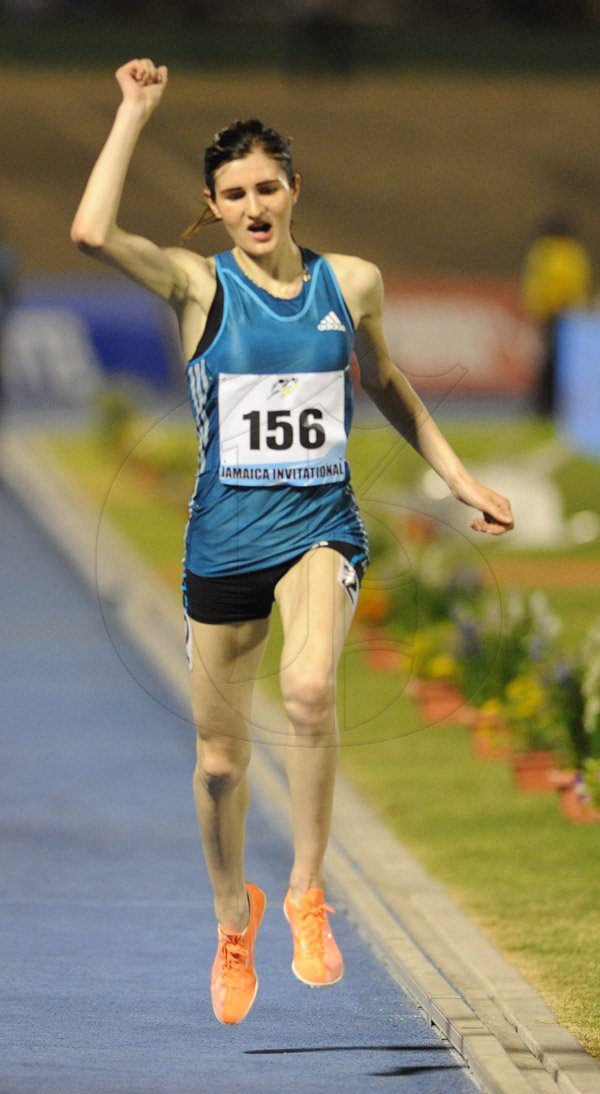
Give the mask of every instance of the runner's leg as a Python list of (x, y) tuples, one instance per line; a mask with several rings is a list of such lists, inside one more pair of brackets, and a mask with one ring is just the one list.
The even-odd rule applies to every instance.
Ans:
[(294, 838), (294, 861), (290, 878), (291, 897), (296, 901), (311, 888), (323, 889), (323, 860), (329, 835), (339, 743), (335, 698), (337, 667), (353, 614), (353, 604), (340, 579), (341, 556), (331, 548), (319, 548), (307, 553), (278, 583), (276, 596), (280, 609), (284, 634), (280, 679), (283, 698), (291, 728), (287, 767), (292, 807)]
[(197, 730), (197, 762), (193, 779), (195, 801), (208, 871), (214, 894), (214, 904), (217, 920), (226, 932), (236, 933), (244, 930), (248, 922), (248, 905), (244, 872), (244, 846), (246, 817), (249, 799), (247, 771), (251, 748), (249, 726), (253, 687), (264, 651), (269, 628), (268, 619), (234, 624), (206, 624), (191, 620), (191, 684), (193, 712)]

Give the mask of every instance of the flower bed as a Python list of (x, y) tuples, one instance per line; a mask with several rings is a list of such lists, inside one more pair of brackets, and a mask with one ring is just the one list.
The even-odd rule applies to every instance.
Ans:
[[(565, 766), (575, 770), (577, 781), (559, 789), (566, 817), (593, 820), (600, 811), (600, 620), (591, 628), (576, 657), (568, 659), (560, 647), (561, 622), (550, 610), (542, 592), (523, 593), (513, 588), (502, 597), (487, 591), (477, 577), (452, 563), (429, 532), (408, 524), (403, 531), (418, 539), (409, 581), (395, 583), (386, 579), (366, 593), (357, 618), (367, 637), (365, 656), (368, 666), (377, 671), (409, 674), (408, 691), (418, 703), (425, 726), (460, 722), (471, 726), (473, 750), (480, 759), (510, 761), (518, 788), (532, 792), (552, 792), (553, 786), (548, 773)], [(419, 610), (411, 614), (405, 610), (412, 596)], [(384, 558), (382, 572), (389, 575), (391, 569)]]

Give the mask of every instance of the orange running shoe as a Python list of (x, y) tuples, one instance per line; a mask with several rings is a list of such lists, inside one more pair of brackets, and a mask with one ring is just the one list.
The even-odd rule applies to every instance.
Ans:
[(292, 971), (299, 980), (311, 987), (330, 986), (340, 981), (344, 973), (344, 964), (342, 956), (330, 929), (327, 913), (335, 914), (334, 909), (325, 903), (323, 890), (312, 888), (297, 903), (292, 900), (290, 890), (287, 894), (284, 903), (284, 913), (291, 927), (294, 944), (294, 957), (292, 963)]
[(235, 934), (227, 934), (218, 924), (218, 946), (211, 973), (211, 996), (214, 1013), (218, 1020), (224, 1024), (235, 1024), (240, 1022), (246, 1017), (254, 1002), (258, 988), (258, 979), (254, 966), (254, 950), (257, 933), (266, 907), (266, 896), (260, 889), (251, 883), (247, 883), (246, 888), (249, 896), (250, 914), (249, 924), (243, 933)]

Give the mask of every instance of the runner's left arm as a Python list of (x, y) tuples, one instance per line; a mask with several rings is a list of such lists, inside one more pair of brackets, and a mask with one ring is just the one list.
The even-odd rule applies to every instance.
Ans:
[(446, 483), (454, 496), (466, 504), (481, 511), (482, 515), (474, 518), (469, 524), (472, 529), (490, 534), (499, 535), (511, 529), (514, 523), (510, 503), (506, 498), (480, 483), (470, 474), (443, 435), (407, 378), (391, 359), (382, 326), (384, 295), (381, 273), (373, 265), (360, 262), (355, 282), (360, 303), (360, 318), (357, 330), (357, 355), (359, 362), (362, 387), (388, 421), (415, 449)]

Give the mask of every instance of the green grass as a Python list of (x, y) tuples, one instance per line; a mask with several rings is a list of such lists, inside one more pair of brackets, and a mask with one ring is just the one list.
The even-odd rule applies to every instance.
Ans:
[(51, 449), (62, 465), (84, 488), (98, 507), (100, 521), (110, 518), (169, 581), (180, 570), (183, 551), (183, 533), (187, 517), (187, 501), (194, 475), (196, 458), (195, 438), (192, 428), (160, 424), (148, 430), (147, 423), (132, 423), (125, 434), (114, 446), (98, 433), (54, 436), (50, 440)]
[[(415, 705), (403, 694), (405, 679), (399, 674), (376, 674), (362, 661), (360, 631), (353, 629), (341, 664), (339, 685), (343, 769), (424, 865), (439, 878), (490, 938), (536, 987), (589, 1050), (600, 1057), (600, 1002), (597, 989), (600, 961), (600, 827), (571, 826), (561, 817), (555, 797), (519, 794), (507, 763), (483, 763), (472, 756), (467, 730), (457, 726), (424, 729)], [(188, 426), (132, 424), (121, 438), (116, 454), (95, 436), (52, 438), (51, 450), (111, 517), (177, 592), (186, 504), (196, 466), (193, 431)], [(357, 493), (367, 508), (374, 494), (416, 482), (424, 468), (422, 461), (387, 428), (358, 428), (352, 437), (351, 456)], [(575, 586), (545, 589), (551, 604), (563, 620), (565, 644), (573, 649), (599, 609), (592, 588)], [(494, 448), (517, 459), (553, 439), (548, 423), (494, 423)], [(597, 481), (598, 465), (575, 456), (564, 465), (556, 478), (565, 494), (565, 511), (590, 508), (590, 484)], [(490, 427), (480, 423), (469, 427), (453, 424), (443, 430), (469, 466), (487, 461)], [(280, 626), (276, 615), (261, 675), (269, 692), (276, 693)], [(487, 541), (480, 550), (487, 559), (496, 545)]]
[(562, 624), (562, 629), (560, 633), (560, 641), (566, 652), (574, 654), (579, 647), (583, 636), (590, 626), (600, 615), (600, 598), (598, 594), (598, 581), (595, 586), (561, 586), (545, 587), (544, 591), (550, 608), (558, 617)]
[[(409, 735), (416, 722), (412, 705), (406, 701), (405, 719), (398, 718), (398, 738), (366, 747), (343, 748), (342, 767), (368, 799), (375, 803), (389, 826), (431, 872), (440, 879), (489, 937), (535, 986), (590, 1051), (600, 1055), (600, 1000), (597, 989), (600, 966), (600, 872), (596, 869), (600, 853), (600, 827), (574, 827), (563, 821), (553, 796), (522, 794), (516, 790), (507, 763), (484, 763), (472, 757), (467, 730), (460, 727), (429, 728)], [(369, 686), (367, 673), (362, 673), (365, 687)]]

